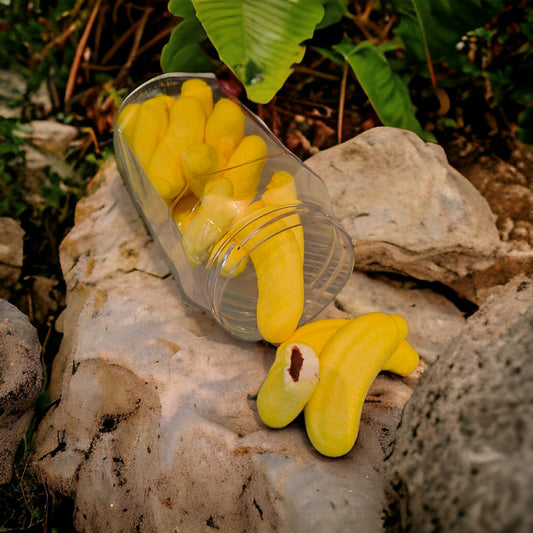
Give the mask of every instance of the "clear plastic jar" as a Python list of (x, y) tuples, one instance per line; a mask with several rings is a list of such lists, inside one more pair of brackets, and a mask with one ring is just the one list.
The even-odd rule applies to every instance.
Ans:
[[(190, 215), (195, 217), (204, 198), (189, 194), (165, 201), (153, 185), (125, 137), (125, 125), (117, 121), (114, 134), (114, 144), (118, 167), (133, 201), (154, 240), (159, 243), (167, 259), (172, 273), (184, 293), (192, 302), (211, 313), (218, 323), (231, 334), (246, 340), (259, 340), (265, 337), (258, 329), (259, 292), (256, 271), (258, 256), (269, 269), (269, 259), (259, 255), (266, 243), (287, 232), (303, 231), (303, 246), (302, 271), (303, 297), (300, 312), (296, 322), (301, 325), (311, 320), (332, 301), (348, 280), (353, 268), (353, 249), (351, 240), (333, 213), (327, 189), (323, 181), (280, 143), (260, 119), (237, 101), (245, 117), (245, 135), (259, 135), (266, 144), (267, 153), (260, 162), (262, 168), (255, 198), (235, 202), (236, 216), (218, 239), (206, 252), (205, 258), (199, 263), (192, 262), (184, 246), (184, 235), (175, 215), (185, 201), (190, 203)], [(203, 80), (211, 87), (214, 103), (228, 97), (213, 75), (206, 74), (165, 74), (148, 81), (136, 89), (124, 100), (117, 116), (130, 104), (140, 104), (159, 95), (166, 95), (176, 98), (180, 96), (182, 84), (192, 78)], [(279, 171), (287, 172), (293, 178), (297, 196), (297, 201), (253, 209), (260, 201), (273, 175)], [(272, 282), (263, 283), (263, 292), (276, 291), (277, 281), (284, 277), (285, 257), (277, 257), (279, 270), (270, 273)], [(291, 283), (288, 277), (283, 285), (287, 292), (285, 302), (293, 300)], [(267, 312), (273, 316), (284, 311), (276, 308), (276, 297)], [(255, 160), (241, 165), (239, 169), (258, 164)], [(238, 261), (231, 255), (235, 247), (239, 249)], [(216, 171), (216, 176), (224, 176), (226, 169)], [(280, 339), (265, 339), (276, 344)], [(295, 275), (292, 270), (287, 276)]]

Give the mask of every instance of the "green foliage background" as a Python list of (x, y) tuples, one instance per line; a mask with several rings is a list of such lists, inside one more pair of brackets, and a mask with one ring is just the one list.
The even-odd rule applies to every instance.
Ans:
[[(434, 91), (445, 90), (459, 84), (468, 76), (480, 83), (489, 83), (497, 103), (521, 107), (518, 134), (525, 141), (531, 138), (531, 101), (532, 85), (516, 70), (526, 73), (532, 65), (532, 46), (523, 44), (510, 52), (521, 57), (521, 63), (517, 61), (513, 74), (501, 64), (474, 63), (461, 49), (462, 39), (470, 40), (475, 37), (479, 48), (489, 52), (512, 37), (507, 28), (486, 30), (485, 25), (509, 6), (502, 0), (391, 0), (372, 3), (372, 12), (356, 13), (352, 6), (360, 3), (346, 0), (296, 0), (289, 4), (281, 0), (230, 0), (222, 2), (214, 0), (170, 0), (168, 8), (172, 14), (181, 18), (162, 54), (161, 63), (163, 71), (205, 72), (208, 60), (215, 69), (215, 62), (204, 54), (202, 44), (207, 38), (217, 51), (219, 60), (228, 67), (243, 84), (251, 101), (264, 104), (272, 100), (290, 75), (292, 65), (300, 61), (306, 47), (314, 47), (315, 31), (337, 25), (341, 28), (338, 41), (326, 49), (315, 48), (335, 62), (348, 64), (383, 124), (412, 130), (426, 140), (435, 140), (434, 136), (419, 120), (411, 83), (414, 77), (423, 77)], [(356, 30), (371, 20), (372, 13), (393, 19), (392, 32), (374, 38)], [(521, 23), (521, 30), (526, 37), (531, 37), (532, 9), (524, 4), (527, 19)], [(453, 122), (442, 120), (443, 125), (454, 126)]]

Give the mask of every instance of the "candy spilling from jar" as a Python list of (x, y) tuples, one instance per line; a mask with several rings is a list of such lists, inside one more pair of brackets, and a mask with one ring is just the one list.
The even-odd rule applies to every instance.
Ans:
[(307, 434), (314, 448), (323, 455), (330, 457), (339, 457), (348, 453), (353, 447), (358, 436), (363, 406), (371, 384), (382, 370), (405, 376), (416, 370), (419, 360), (418, 354), (405, 339), (407, 334), (407, 323), (401, 316), (382, 313), (370, 313), (351, 319), (329, 319), (312, 322), (301, 327), (286, 341), (277, 348), (276, 357), (257, 395), (258, 414), (265, 425), (277, 429), (285, 427), (303, 411)]
[(119, 116), (117, 124), (140, 165), (158, 193), (165, 202), (180, 233), (185, 254), (191, 267), (207, 264), (219, 266), (222, 276), (237, 277), (251, 260), (255, 270), (258, 294), (256, 314), (259, 333), (268, 342), (279, 344), (288, 338), (297, 328), (304, 307), (304, 277), (303, 273), (304, 251), (303, 232), (298, 215), (292, 211), (299, 202), (293, 176), (285, 171), (276, 171), (269, 178), (269, 182), (257, 199), (258, 188), (268, 153), (267, 145), (260, 135), (245, 135), (245, 115), (240, 106), (229, 98), (221, 98), (214, 102), (211, 88), (204, 80), (194, 78), (183, 82), (179, 97), (160, 94), (142, 102), (126, 105)]

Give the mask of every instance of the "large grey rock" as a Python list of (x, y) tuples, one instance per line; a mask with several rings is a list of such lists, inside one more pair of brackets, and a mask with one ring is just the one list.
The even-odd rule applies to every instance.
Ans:
[[(268, 430), (259, 421), (254, 398), (274, 358), (274, 348), (262, 343), (247, 343), (230, 337), (204, 312), (192, 306), (182, 296), (165, 263), (130, 202), (115, 166), (111, 163), (92, 182), (89, 196), (78, 203), (75, 226), (61, 245), (61, 262), (67, 287), (66, 308), (60, 320), (64, 336), (51, 376), (50, 393), (61, 400), (47, 414), (38, 428), (32, 468), (50, 488), (74, 497), (76, 528), (80, 531), (208, 531), (215, 529), (228, 532), (269, 531), (288, 532), (349, 532), (374, 533), (380, 530), (384, 496), (382, 471), (383, 453), (412, 388), (407, 384), (382, 375), (371, 391), (372, 401), (365, 406), (359, 438), (351, 453), (337, 461), (322, 457), (312, 449), (300, 420), (279, 431)], [(343, 314), (332, 306), (324, 315), (331, 316)]]
[(8, 217), (0, 217), (0, 298), (9, 298), (11, 289), (19, 279), (23, 262), (23, 243), (24, 231), (17, 221)]
[(437, 281), (453, 286), (457, 281), (465, 291), (464, 279), (476, 271), (483, 270), (493, 263), (500, 243), (494, 216), (484, 198), (465, 178), (448, 164), (444, 151), (440, 146), (425, 142), (412, 132), (394, 128), (380, 127), (369, 130), (347, 142), (310, 157), (305, 163), (323, 178), (328, 187), (336, 213), (353, 240), (357, 268), (363, 271), (381, 271), (405, 274), (422, 280)]
[(432, 532), (436, 531), (501, 532), (526, 533), (533, 531), (533, 319), (533, 280), (518, 279), (493, 292), (481, 309), (470, 318), (463, 334), (451, 343), (435, 363), (427, 369), (405, 408), (393, 452), (386, 463), (392, 504), (389, 519), (390, 531)]
[(40, 359), (41, 348), (36, 329), (32, 326), (27, 317), (14, 306), (5, 300), (0, 299), (0, 485), (11, 481), (15, 452), (28, 427), (33, 415), (34, 402), (42, 391), (43, 379), (43, 372)]

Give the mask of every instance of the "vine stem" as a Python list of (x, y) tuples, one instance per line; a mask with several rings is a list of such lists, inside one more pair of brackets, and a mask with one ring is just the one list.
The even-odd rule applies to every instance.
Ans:
[(88, 21), (79, 43), (78, 44), (67, 82), (64, 99), (65, 103), (69, 101), (72, 95), (74, 89), (76, 77), (84, 50), (86, 45), (100, 7), (102, 0), (97, 0), (95, 5), (91, 13)]
[(343, 71), (340, 90), (339, 105), (338, 113), (337, 134), (337, 142), (339, 145), (342, 141), (342, 135), (343, 119), (345, 103), (345, 98), (346, 88), (348, 69), (348, 63), (344, 61)]

